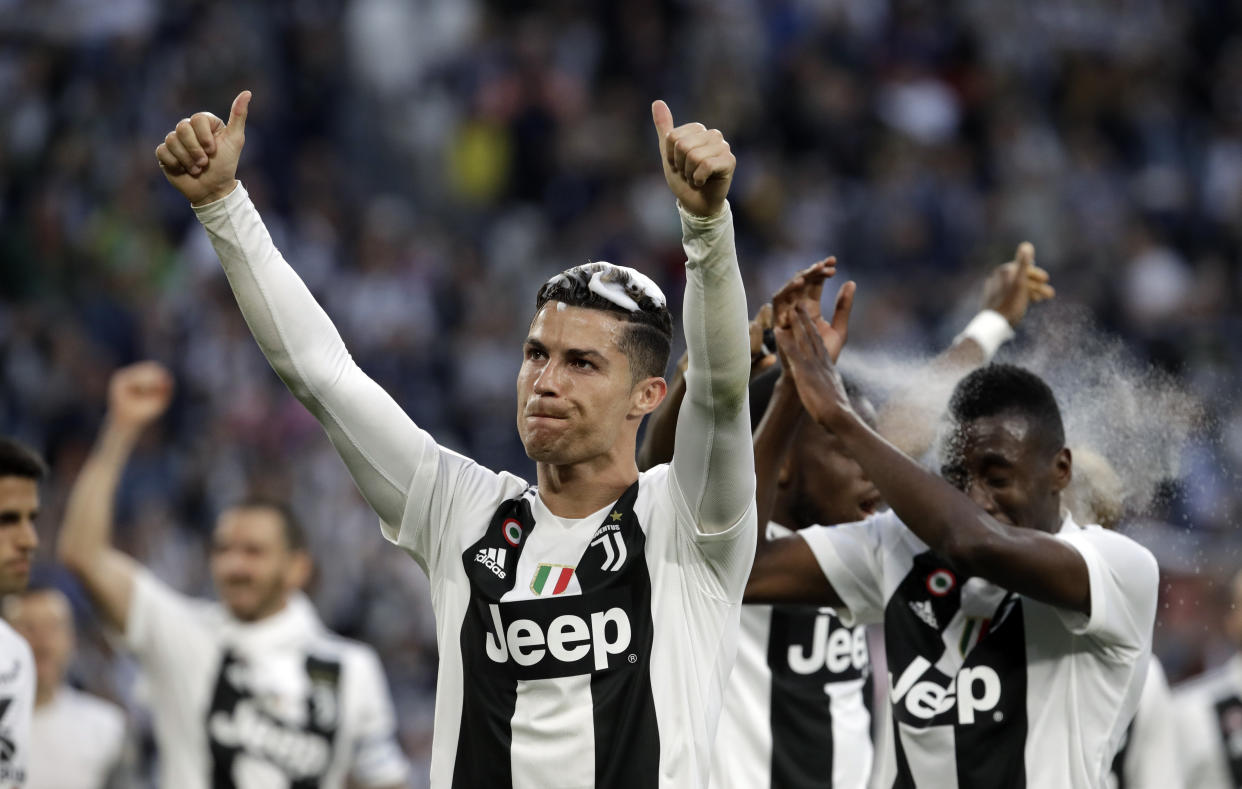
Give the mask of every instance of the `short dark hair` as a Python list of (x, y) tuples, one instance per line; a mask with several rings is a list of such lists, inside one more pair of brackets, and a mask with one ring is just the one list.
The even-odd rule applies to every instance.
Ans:
[(251, 495), (230, 506), (227, 510), (252, 509), (267, 509), (275, 512), (281, 519), (282, 529), (288, 548), (293, 552), (300, 552), (309, 550), (305, 531), (288, 503), (280, 499), (258, 495)]
[[(749, 384), (749, 398), (752, 430), (757, 428), (767, 410), (777, 381), (782, 373), (782, 368), (778, 362), (754, 377)], [(842, 380), (851, 405), (867, 425), (876, 429), (875, 408), (860, 386), (851, 378), (842, 374)]]
[[(667, 367), (672, 339), (672, 320), (666, 304), (655, 299), (635, 278), (630, 269), (604, 262), (594, 262), (571, 268), (548, 280), (537, 293), (535, 315), (550, 301), (558, 301), (569, 306), (601, 310), (612, 313), (624, 319), (627, 325), (619, 345), (628, 358), (632, 379), (663, 376)], [(638, 306), (637, 310), (629, 309), (601, 295), (590, 287), (597, 274), (602, 282), (619, 285), (627, 296)]]
[(38, 482), (45, 478), (48, 473), (48, 467), (39, 454), (29, 447), (13, 438), (5, 437), (0, 437), (0, 477), (13, 476), (25, 478)]
[(958, 424), (1006, 413), (1016, 413), (1028, 417), (1037, 429), (1040, 442), (1052, 454), (1065, 446), (1064, 429), (1060, 411), (1054, 394), (1049, 386), (1036, 374), (1018, 366), (994, 363), (974, 370), (960, 381), (955, 388), (949, 404), (950, 417)]

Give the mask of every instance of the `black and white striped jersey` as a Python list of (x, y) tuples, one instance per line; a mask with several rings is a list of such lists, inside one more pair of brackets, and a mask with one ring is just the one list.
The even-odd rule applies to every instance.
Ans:
[(1185, 786), (1192, 789), (1232, 789), (1242, 786), (1242, 655), (1235, 655), (1224, 664), (1174, 688), (1173, 693), (1180, 759), (1185, 778)]
[[(711, 786), (725, 789), (863, 789), (871, 772), (873, 680), (865, 625), (846, 626), (831, 608), (800, 605), (743, 605), (737, 659), (729, 680), (713, 752)], [(787, 535), (792, 531), (774, 522), (768, 525), (770, 539)]]
[(396, 541), (427, 560), (436, 610), (440, 654), (432, 785), (448, 787), (690, 787), (707, 785), (709, 749), (735, 648), (740, 598), (754, 553), (753, 511), (726, 533), (698, 534), (664, 464), (644, 473), (620, 500), (583, 519), (560, 518), (549, 511), (534, 488), (510, 474), (496, 474), (442, 449), (436, 479), (415, 502)]
[(30, 738), (36, 686), (35, 664), (29, 643), (6, 622), (0, 619), (0, 787), (7, 789), (18, 789), (27, 785), (30, 762)]
[(842, 620), (851, 623), (884, 622), (894, 759), (878, 761), (872, 787), (959, 789), (1046, 787), (1081, 789), (1103, 787), (1122, 735), (1133, 716), (1147, 671), (1156, 603), (1158, 570), (1151, 554), (1132, 540), (1096, 526), (1081, 527), (1067, 516), (1057, 537), (1081, 554), (1090, 572), (1091, 616), (1033, 601), (979, 578), (965, 577), (936, 555), (889, 511), (859, 523), (801, 530), (843, 603)]

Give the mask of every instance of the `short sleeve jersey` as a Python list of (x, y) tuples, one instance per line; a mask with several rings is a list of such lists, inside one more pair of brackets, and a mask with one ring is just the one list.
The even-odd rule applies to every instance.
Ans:
[(126, 731), (125, 713), (117, 705), (67, 686), (62, 686), (47, 703), (35, 708), (31, 732), (31, 761), (38, 767), (32, 774), (29, 785), (30, 789), (103, 789), (114, 776), (124, 756)]
[(296, 595), (280, 612), (254, 623), (238, 622), (221, 605), (184, 597), (144, 570), (138, 571), (124, 638), (141, 663), (148, 686), (160, 761), (160, 785), (190, 789), (342, 789), (346, 786), (385, 786), (405, 781), (409, 769), (397, 744), (391, 699), (378, 657), (370, 647), (338, 637), (323, 627), (307, 599)]
[(1148, 551), (1124, 536), (1095, 526), (1081, 527), (1067, 516), (1056, 536), (1083, 556), (1090, 576), (1091, 616), (1038, 602), (981, 579), (963, 576), (947, 561), (933, 553), (890, 511), (859, 523), (800, 531), (846, 608), (838, 612), (846, 622), (884, 622), (889, 673), (888, 686), (893, 723), (893, 775), (876, 774), (873, 787), (1064, 787), (1074, 789), (1103, 786), (1121, 738), (1134, 714), (1146, 674), (1156, 605), (1158, 567)]

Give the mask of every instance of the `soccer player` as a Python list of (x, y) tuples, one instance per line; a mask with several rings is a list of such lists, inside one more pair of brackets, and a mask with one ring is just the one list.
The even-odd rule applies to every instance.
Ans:
[(111, 379), (106, 424), (71, 491), (58, 544), (59, 558), (80, 577), (110, 624), (119, 630), (145, 672), (151, 692), (153, 722), (160, 755), (160, 786), (184, 789), (334, 789), (346, 787), (404, 787), (409, 769), (395, 739), (391, 700), (380, 663), (373, 649), (328, 632), (301, 591), (312, 569), (301, 528), (284, 504), (254, 498), (223, 511), (212, 534), (210, 569), (221, 602), (209, 604), (178, 593), (112, 544), (112, 512), (118, 482), (132, 448), (145, 427), (165, 412), (172, 395), (172, 376), (157, 363), (145, 362), (118, 370)]
[[(872, 668), (864, 625), (845, 626), (831, 608), (819, 605), (744, 605), (737, 661), (731, 674), (713, 752), (711, 785), (725, 789), (820, 787), (859, 789), (867, 784), (872, 765)], [(764, 569), (764, 551), (768, 543), (811, 525), (855, 522), (875, 512), (881, 502), (877, 489), (831, 434), (821, 430), (804, 430), (779, 467), (756, 466), (757, 478), (775, 475), (776, 485), (762, 488), (776, 495), (771, 522), (759, 534), (756, 562), (760, 576), (769, 571), (779, 576), (779, 568)], [(942, 376), (967, 370), (989, 359), (1023, 319), (1030, 304), (1053, 296), (1047, 272), (1034, 265), (1034, 247), (1024, 242), (1013, 261), (995, 267), (984, 283), (984, 307), (944, 353), (930, 363)], [(763, 346), (763, 329), (771, 326), (771, 303), (764, 305), (751, 323), (752, 371), (760, 371), (751, 384), (752, 423), (765, 412), (779, 370), (766, 368), (776, 360)], [(646, 429), (639, 461), (661, 462), (675, 445), (675, 410), (686, 387), (680, 373)], [(892, 437), (910, 448), (929, 440), (926, 429), (910, 427), (920, 409), (901, 405), (897, 396), (887, 411), (889, 429), (914, 432)], [(816, 300), (824, 280), (836, 272), (831, 258), (797, 274), (776, 297), (777, 304), (808, 277)], [(850, 391), (853, 407), (874, 427), (877, 418), (870, 402), (857, 391)], [(851, 299), (841, 304), (834, 322), (844, 334)]]
[(517, 428), (528, 454), (536, 463), (536, 486), (507, 473), (496, 473), (439, 446), (353, 363), (334, 327), (276, 248), (235, 175), (250, 93), (235, 100), (228, 125), (206, 112), (180, 122), (156, 151), (167, 178), (195, 205), (258, 344), (283, 380), (322, 424), (380, 521), (384, 535), (416, 559), (430, 576), (440, 655), (431, 782), (433, 787), (704, 787), (722, 691), (733, 660), (741, 596), (755, 548), (754, 476), (747, 402), (746, 308), (726, 196), (736, 162), (720, 132), (695, 124), (677, 126), (663, 101), (651, 106), (665, 176), (679, 206), (688, 269), (683, 319), (689, 353), (687, 385), (673, 461), (640, 474), (634, 457), (640, 421), (663, 399), (672, 325), (662, 292), (639, 272), (599, 262), (554, 275), (538, 291), (517, 380)]
[(125, 713), (116, 705), (73, 688), (65, 680), (74, 649), (75, 638), (72, 609), (65, 595), (53, 587), (29, 589), (5, 600), (4, 617), (30, 644), (35, 661), (37, 685), (30, 741), (31, 776), (27, 786), (32, 789), (121, 789), (133, 785), (127, 758)]
[[(26, 588), (38, 537), (35, 527), (40, 505), (38, 483), (46, 476), (47, 468), (41, 458), (29, 448), (10, 438), (0, 436), (0, 595), (15, 594)], [(36, 685), (36, 675), (32, 653), (28, 643), (6, 622), (0, 621), (0, 787), (26, 787), (30, 762), (29, 740)]]
[[(1186, 786), (1195, 789), (1232, 789), (1242, 786), (1242, 654), (1234, 654), (1228, 661), (1216, 668), (1173, 688), (1175, 718), (1178, 732), (1178, 744)], [(1242, 645), (1242, 571), (1232, 579), (1230, 608), (1223, 623), (1225, 634), (1236, 644)]]
[[(779, 567), (784, 580), (763, 573), (757, 561), (747, 600), (832, 605), (846, 623), (884, 622), (888, 663), (895, 774), (873, 776), (873, 787), (1103, 787), (1121, 736), (1135, 709), (1150, 657), (1158, 571), (1152, 554), (1124, 536), (1062, 516), (1060, 493), (1070, 482), (1072, 466), (1055, 397), (1038, 376), (1008, 365), (988, 365), (969, 374), (955, 388), (949, 409), (953, 424), (940, 479), (881, 438), (852, 408), (832, 360), (845, 337), (822, 317), (808, 290), (776, 313), (776, 335), (785, 370), (757, 442), (756, 464), (779, 463), (787, 452), (802, 406), (819, 427), (829, 430), (875, 484), (893, 510), (858, 523), (803, 530), (768, 547), (767, 567)], [(759, 491), (761, 519), (771, 494)]]

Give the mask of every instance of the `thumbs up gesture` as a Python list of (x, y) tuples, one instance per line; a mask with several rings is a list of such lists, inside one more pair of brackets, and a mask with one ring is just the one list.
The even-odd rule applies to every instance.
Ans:
[(706, 128), (702, 123), (692, 123), (674, 127), (672, 114), (664, 100), (658, 100), (652, 104), (652, 116), (658, 137), (666, 180), (674, 195), (688, 212), (703, 217), (714, 216), (722, 210), (736, 164), (736, 160), (720, 130)]
[(245, 142), (245, 123), (252, 92), (247, 90), (239, 94), (233, 102), (227, 124), (210, 112), (199, 112), (188, 118), (183, 118), (154, 151), (166, 178), (176, 188), (194, 205), (204, 204), (225, 196), (235, 188), (235, 176), (240, 154)]

